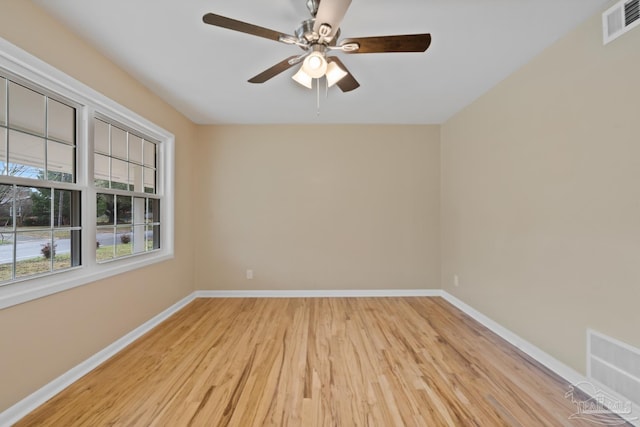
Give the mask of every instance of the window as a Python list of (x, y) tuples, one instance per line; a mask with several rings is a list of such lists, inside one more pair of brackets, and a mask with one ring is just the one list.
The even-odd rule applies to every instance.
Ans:
[(157, 143), (100, 118), (94, 118), (94, 184), (98, 189), (96, 196), (96, 258), (98, 262), (160, 249), (160, 199), (156, 193), (157, 153)]
[(173, 164), (174, 136), (168, 132), (0, 38), (0, 309), (172, 258), (173, 254)]
[(81, 220), (80, 215), (80, 188), (76, 183), (76, 108), (37, 90), (22, 85), (0, 75), (0, 285), (28, 277), (76, 267), (80, 265)]

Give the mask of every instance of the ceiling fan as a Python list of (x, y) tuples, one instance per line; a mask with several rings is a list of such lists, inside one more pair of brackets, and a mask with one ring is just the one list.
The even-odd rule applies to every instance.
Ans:
[(419, 34), (348, 38), (339, 41), (341, 23), (352, 0), (307, 0), (306, 4), (313, 18), (302, 22), (292, 35), (287, 34), (211, 13), (205, 14), (202, 21), (207, 24), (261, 37), (287, 44), (299, 46), (305, 53), (287, 58), (248, 80), (252, 83), (263, 83), (301, 62), (302, 66), (293, 77), (295, 81), (311, 89), (314, 79), (326, 78), (328, 88), (336, 84), (344, 93), (353, 90), (360, 86), (339, 58), (328, 54), (335, 52), (350, 54), (399, 52), (425, 52), (431, 43), (431, 35), (427, 33)]

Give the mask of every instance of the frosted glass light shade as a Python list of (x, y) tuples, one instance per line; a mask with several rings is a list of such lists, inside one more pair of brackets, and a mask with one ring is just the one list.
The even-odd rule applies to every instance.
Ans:
[(296, 74), (293, 75), (292, 78), (294, 80), (298, 83), (310, 89), (312, 89), (312, 77), (309, 75), (304, 71), (303, 67), (301, 67)]
[(326, 75), (328, 87), (332, 87), (334, 85), (348, 74), (345, 70), (342, 69), (339, 65), (334, 62), (330, 62), (327, 67)]

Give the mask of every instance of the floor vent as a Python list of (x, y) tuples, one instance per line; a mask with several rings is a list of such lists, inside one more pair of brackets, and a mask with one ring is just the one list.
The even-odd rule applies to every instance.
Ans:
[(597, 381), (636, 405), (640, 405), (640, 350), (629, 345), (589, 329), (587, 336), (588, 350), (587, 374), (589, 378)]
[(603, 40), (604, 44), (609, 43), (640, 24), (640, 0), (622, 0), (603, 13)]

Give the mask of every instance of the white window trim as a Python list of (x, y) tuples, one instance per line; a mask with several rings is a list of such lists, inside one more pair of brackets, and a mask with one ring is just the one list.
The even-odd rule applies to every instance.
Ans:
[[(77, 110), (79, 121), (79, 130), (77, 139), (78, 161), (77, 182), (82, 188), (82, 266), (33, 278), (28, 278), (0, 286), (0, 309), (19, 304), (149, 265), (174, 258), (174, 237), (175, 139), (174, 135), (32, 55), (0, 37), (0, 69), (28, 80), (81, 105)], [(109, 117), (160, 142), (158, 164), (158, 193), (161, 197), (161, 246), (159, 250), (98, 264), (95, 258), (95, 244), (91, 245), (95, 238), (96, 189), (93, 185), (93, 176), (89, 173), (93, 167), (93, 139), (89, 137), (92, 120), (96, 113)]]

